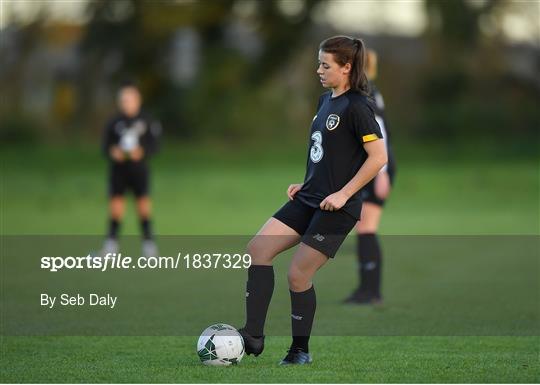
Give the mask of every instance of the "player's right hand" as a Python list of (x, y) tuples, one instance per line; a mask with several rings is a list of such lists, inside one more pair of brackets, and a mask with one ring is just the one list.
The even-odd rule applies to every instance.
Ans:
[(133, 161), (138, 162), (142, 159), (144, 155), (144, 151), (142, 147), (138, 146), (137, 147), (133, 149), (130, 153), (130, 159)]
[(117, 162), (124, 162), (125, 160), (125, 155), (123, 151), (117, 146), (112, 146), (110, 150), (110, 155), (113, 160)]
[(287, 192), (287, 194), (289, 199), (292, 200), (294, 199), (294, 195), (302, 188), (303, 184), (292, 184), (288, 187)]

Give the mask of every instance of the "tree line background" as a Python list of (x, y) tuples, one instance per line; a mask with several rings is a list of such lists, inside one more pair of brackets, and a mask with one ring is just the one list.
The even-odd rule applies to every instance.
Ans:
[(67, 143), (98, 140), (105, 120), (115, 111), (115, 88), (126, 79), (135, 80), (143, 91), (146, 109), (162, 121), (168, 139), (190, 142), (219, 141), (236, 143), (265, 140), (304, 142), (321, 90), (315, 74), (317, 49), (320, 40), (335, 34), (355, 34), (379, 53), (379, 77), (376, 83), (385, 97), (390, 128), (397, 141), (404, 143), (438, 143), (451, 150), (468, 148), (473, 151), (482, 146), (527, 154), (537, 154), (540, 115), (538, 105), (540, 94), (540, 44), (510, 44), (505, 38), (499, 25), (502, 15), (517, 4), (511, 1), (425, 0), (422, 5), (428, 21), (425, 31), (417, 38), (384, 34), (373, 35), (353, 33), (316, 22), (313, 14), (327, 0), (304, 0), (295, 12), (285, 12), (277, 1), (224, 0), (220, 1), (161, 2), (137, 0), (110, 1), (92, 0), (87, 3), (85, 22), (81, 24), (49, 22), (46, 14), (40, 14), (28, 23), (13, 22), (2, 30), (0, 85), (2, 97), (0, 122), (2, 142)]

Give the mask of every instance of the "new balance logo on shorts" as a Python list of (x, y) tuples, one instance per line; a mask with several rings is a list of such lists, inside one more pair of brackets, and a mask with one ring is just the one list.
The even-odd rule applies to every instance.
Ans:
[(303, 317), (301, 316), (299, 316), (292, 314), (291, 313), (291, 317), (296, 320), (300, 320), (299, 321), (303, 319)]
[(317, 234), (313, 236), (313, 239), (315, 239), (320, 242), (324, 241), (325, 237), (324, 236), (320, 234)]

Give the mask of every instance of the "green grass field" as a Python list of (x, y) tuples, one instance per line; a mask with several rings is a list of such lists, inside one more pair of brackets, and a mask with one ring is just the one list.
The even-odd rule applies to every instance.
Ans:
[[(399, 248), (391, 244), (387, 246), (385, 270), (385, 305), (375, 308), (345, 307), (338, 302), (355, 283), (353, 247), (346, 244), (337, 259), (323, 269), (317, 279), (319, 310), (311, 345), (315, 362), (309, 367), (283, 368), (276, 365), (288, 346), (289, 338), (281, 336), (268, 337), (266, 351), (260, 358), (246, 357), (237, 368), (210, 368), (200, 365), (195, 352), (196, 336), (14, 336), (4, 333), (11, 314), (2, 312), (0, 380), (4, 382), (154, 382), (288, 382), (338, 383), (359, 382), (512, 382), (540, 382), (540, 339), (538, 331), (539, 265), (537, 246), (529, 259), (516, 259), (512, 247), (499, 247), (492, 260), (480, 252), (470, 264), (464, 256), (456, 255), (456, 264), (452, 259), (453, 248), (446, 251), (444, 260), (415, 254), (416, 259), (399, 258)], [(303, 179), (304, 147), (299, 151), (283, 149), (273, 154), (222, 147), (200, 149), (182, 146), (168, 148), (154, 162), (155, 229), (160, 235), (252, 234), (284, 202), (286, 185)], [(435, 158), (401, 159), (397, 182), (380, 230), (391, 238), (402, 235), (539, 235), (538, 162), (530, 161), (457, 160), (451, 163)], [(101, 235), (106, 222), (105, 165), (92, 148), (72, 150), (58, 148), (30, 150), (17, 148), (2, 150), (1, 234), (10, 236), (40, 234), (69, 235)], [(359, 319), (357, 336), (348, 323), (347, 336), (325, 332), (325, 320), (337, 313)], [(278, 319), (278, 310), (287, 306), (285, 275), (287, 261), (280, 261), (271, 316)], [(138, 234), (135, 214), (129, 209), (122, 234)], [(433, 332), (415, 329), (414, 324), (431, 326)], [(3, 274), (2, 288), (11, 289), (11, 282)], [(243, 301), (241, 295), (231, 307), (242, 309)], [(440, 316), (429, 316), (431, 308)], [(478, 306), (482, 299), (487, 299), (485, 306)], [(243, 281), (235, 290), (243, 291)], [(242, 320), (241, 313), (233, 321)]]
[(511, 337), (358, 337), (354, 338), (318, 337), (311, 342), (315, 362), (308, 367), (280, 367), (276, 365), (289, 341), (283, 337), (270, 338), (266, 352), (258, 358), (246, 357), (239, 366), (223, 368), (206, 367), (197, 362), (193, 338), (178, 337), (19, 337), (6, 339), (3, 344), (2, 382), (57, 383), (117, 382), (122, 383), (232, 383), (361, 383), (365, 382), (410, 383), (441, 382), (474, 383), (537, 383), (539, 379), (538, 360), (538, 338)]

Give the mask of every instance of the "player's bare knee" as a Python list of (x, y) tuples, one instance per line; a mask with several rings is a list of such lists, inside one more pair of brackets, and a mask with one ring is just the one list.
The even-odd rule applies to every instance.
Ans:
[(272, 252), (268, 250), (268, 245), (264, 245), (264, 242), (255, 237), (247, 244), (247, 252), (251, 257), (252, 264), (257, 265), (261, 265), (270, 264), (275, 256)]
[(356, 227), (357, 233), (360, 234), (369, 234), (376, 233), (378, 228), (378, 226), (370, 224), (363, 223), (359, 222)]
[(110, 212), (113, 219), (118, 220), (122, 219), (122, 218), (124, 214), (124, 198), (122, 197), (113, 197), (110, 202)]
[(151, 213), (151, 207), (149, 199), (145, 198), (140, 198), (137, 203), (137, 209), (138, 213), (141, 218), (149, 218)]
[(261, 247), (259, 247), (258, 242), (256, 238), (252, 238), (249, 242), (246, 249), (248, 254), (250, 254), (253, 261), (253, 259), (258, 257)]
[(310, 284), (310, 279), (303, 273), (299, 270), (295, 268), (290, 268), (287, 275), (289, 287), (291, 291), (299, 292), (307, 290)]

